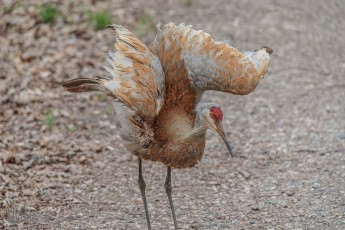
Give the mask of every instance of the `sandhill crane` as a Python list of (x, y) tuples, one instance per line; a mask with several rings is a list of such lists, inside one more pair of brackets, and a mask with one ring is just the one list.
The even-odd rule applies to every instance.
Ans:
[(241, 95), (248, 94), (254, 90), (268, 69), (272, 49), (264, 46), (260, 49), (252, 52), (248, 51), (242, 53), (225, 43), (214, 41), (209, 34), (202, 31), (197, 31), (183, 24), (177, 26), (172, 23), (168, 23), (164, 26), (157, 25), (158, 32), (152, 45), (148, 48), (135, 36), (127, 29), (119, 25), (107, 26), (113, 29), (115, 36), (115, 52), (110, 50), (106, 59), (107, 63), (104, 67), (109, 75), (91, 79), (87, 78), (79, 78), (67, 81), (61, 85), (68, 91), (75, 93), (93, 91), (100, 91), (114, 98), (115, 122), (126, 149), (131, 153), (138, 157), (139, 178), (138, 182), (144, 205), (148, 229), (151, 229), (150, 220), (145, 192), (146, 185), (142, 175), (142, 159), (146, 160), (159, 161), (167, 166), (165, 189), (170, 203), (175, 229), (178, 229), (171, 193), (171, 168), (183, 168), (192, 167), (200, 161), (204, 152), (206, 130), (210, 129), (219, 134), (231, 154), (231, 147), (223, 130), (222, 123), (223, 114), (220, 105), (213, 103), (199, 104), (201, 97), (206, 90), (216, 90)]

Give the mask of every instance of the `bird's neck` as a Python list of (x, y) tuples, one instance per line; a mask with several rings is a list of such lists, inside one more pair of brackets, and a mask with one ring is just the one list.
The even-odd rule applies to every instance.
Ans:
[(197, 116), (195, 120), (194, 126), (189, 135), (190, 140), (191, 139), (198, 138), (205, 138), (206, 132), (208, 128), (206, 125), (206, 122), (203, 121), (203, 117), (202, 119), (201, 116)]

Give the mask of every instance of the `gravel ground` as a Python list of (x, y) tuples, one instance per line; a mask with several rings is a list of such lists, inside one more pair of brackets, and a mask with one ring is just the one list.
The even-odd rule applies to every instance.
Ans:
[[(114, 21), (134, 30), (148, 45), (155, 35), (154, 22), (161, 21), (185, 22), (210, 33), (217, 39), (229, 42), (240, 50), (251, 50), (267, 45), (273, 48), (272, 62), (269, 72), (254, 93), (242, 97), (213, 92), (205, 94), (204, 100), (218, 102), (225, 112), (224, 123), (234, 147), (235, 158), (226, 158), (226, 148), (214, 134), (208, 133), (206, 150), (201, 164), (191, 169), (173, 170), (173, 197), (180, 229), (345, 229), (345, 45), (345, 1), (286, 1), (282, 0), (234, 1), (223, 0), (137, 1), (116, 0), (109, 3), (89, 0), (64, 1), (28, 1), (18, 2), (1, 0), (0, 35), (0, 228), (17, 229), (146, 229), (145, 215), (137, 182), (137, 159), (125, 151), (113, 122), (111, 101), (98, 93), (73, 95), (64, 92), (59, 85), (62, 81), (76, 77), (90, 77), (104, 73), (102, 69), (106, 51), (111, 48), (114, 39), (108, 30), (95, 31), (90, 26), (85, 12), (109, 9)], [(143, 167), (147, 185), (147, 194), (153, 229), (174, 229), (168, 202), (164, 189), (165, 167), (161, 164), (144, 161)], [(52, 25), (41, 23), (37, 6), (47, 2), (58, 7), (59, 16)]]

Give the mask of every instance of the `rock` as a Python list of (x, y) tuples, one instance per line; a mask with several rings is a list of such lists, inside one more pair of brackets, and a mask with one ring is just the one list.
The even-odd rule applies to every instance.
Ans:
[(25, 170), (26, 170), (32, 167), (38, 160), (38, 156), (36, 155), (32, 155), (29, 161), (24, 163), (23, 165)]
[(251, 176), (251, 173), (249, 171), (243, 170), (239, 169), (241, 170), (238, 170), (239, 174), (245, 178), (247, 180), (249, 180)]
[(5, 169), (2, 163), (2, 161), (0, 161), (0, 173), (4, 173), (5, 171)]
[(106, 146), (106, 149), (112, 151), (115, 149), (111, 146)]
[(86, 159), (87, 160), (86, 156), (81, 156), (79, 159), (79, 161), (81, 164), (85, 163)]
[(104, 163), (100, 161), (96, 161), (94, 164), (94, 166), (100, 168), (102, 168), (106, 165)]
[(293, 196), (295, 193), (296, 192), (289, 190), (291, 191), (286, 191), (285, 193), (289, 196)]
[(30, 48), (24, 52), (21, 56), (21, 58), (25, 61), (31, 61), (33, 58), (38, 57), (41, 55), (42, 55), (42, 51), (34, 47), (32, 48)]
[(260, 207), (256, 204), (255, 204), (251, 206), (251, 210), (255, 211), (259, 211), (260, 209)]
[(9, 151), (3, 150), (4, 151), (0, 152), (0, 156), (2, 159), (4, 163), (15, 163), (15, 155), (14, 153)]

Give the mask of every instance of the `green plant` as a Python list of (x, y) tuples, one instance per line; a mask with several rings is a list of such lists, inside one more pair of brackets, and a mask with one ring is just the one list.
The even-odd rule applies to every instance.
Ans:
[(69, 124), (67, 127), (67, 128), (69, 132), (73, 132), (76, 131), (76, 127), (72, 124)]
[(187, 5), (188, 6), (194, 5), (193, 4), (197, 1), (195, 0), (180, 0), (180, 2)]
[(25, 5), (21, 2), (16, 2), (11, 5), (7, 6), (5, 6), (3, 8), (3, 14), (8, 14), (12, 12), (13, 10), (18, 8), (25, 7)]
[(103, 93), (99, 93), (98, 95), (97, 93), (97, 99), (100, 101), (106, 101), (107, 99), (107, 95)]
[(133, 31), (139, 37), (144, 35), (154, 30), (153, 16), (149, 14), (145, 14), (140, 16), (137, 18), (137, 23)]
[(3, 7), (3, 14), (7, 14), (11, 12), (13, 10), (9, 7), (5, 7), (7, 6)]
[(50, 5), (45, 5), (47, 6), (40, 6), (39, 8), (39, 12), (41, 20), (45, 23), (52, 23), (54, 22), (57, 15), (58, 11), (55, 7)]
[(21, 2), (16, 2), (15, 4), (15, 8), (25, 7), (23, 6), (25, 5)]
[(88, 12), (88, 17), (91, 24), (94, 28), (94, 29), (98, 30), (106, 28), (104, 27), (111, 24), (112, 24), (112, 19), (109, 13), (109, 11), (105, 10), (104, 11), (98, 12)]
[(114, 108), (111, 106), (107, 106), (106, 110), (106, 114), (110, 117), (113, 117), (114, 115)]
[(44, 123), (46, 124), (49, 129), (50, 130), (51, 130), (55, 123), (55, 118), (51, 110), (49, 110), (46, 114), (44, 119)]

